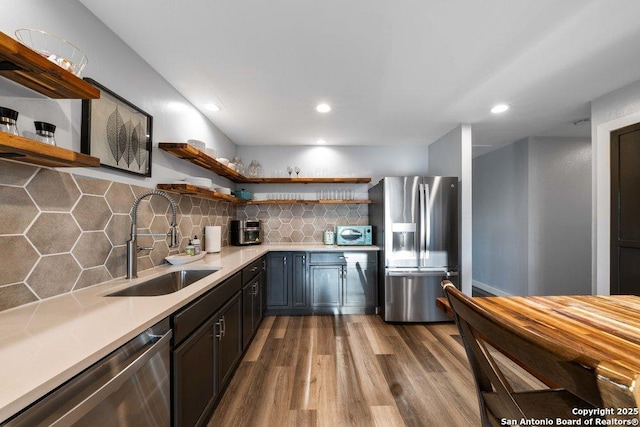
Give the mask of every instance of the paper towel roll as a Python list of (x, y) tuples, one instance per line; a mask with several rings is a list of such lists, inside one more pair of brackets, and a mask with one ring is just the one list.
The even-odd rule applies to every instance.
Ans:
[(221, 226), (205, 226), (205, 250), (207, 253), (220, 252), (221, 248)]

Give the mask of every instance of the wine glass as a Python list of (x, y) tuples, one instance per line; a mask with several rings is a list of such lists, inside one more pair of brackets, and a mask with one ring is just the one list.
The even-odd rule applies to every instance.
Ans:
[(291, 177), (291, 175), (293, 171), (293, 168), (291, 166), (287, 166), (287, 171), (289, 175), (290, 179)]
[(299, 174), (301, 170), (300, 167), (296, 166), (295, 168), (295, 172), (297, 176), (298, 178), (299, 176)]

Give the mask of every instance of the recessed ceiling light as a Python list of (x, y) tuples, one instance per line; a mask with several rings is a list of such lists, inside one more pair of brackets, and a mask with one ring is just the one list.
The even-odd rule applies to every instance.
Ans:
[(510, 108), (508, 104), (497, 104), (499, 105), (495, 105), (491, 110), (491, 112), (495, 114), (504, 112), (508, 110)]
[(331, 111), (331, 106), (325, 103), (321, 103), (316, 106), (316, 111), (322, 113), (327, 113)]
[(205, 108), (210, 111), (215, 112), (220, 111), (221, 109), (221, 107), (219, 105), (211, 103), (205, 105)]
[(327, 141), (323, 139), (320, 139), (316, 140), (316, 143), (320, 145), (324, 145), (328, 142)]

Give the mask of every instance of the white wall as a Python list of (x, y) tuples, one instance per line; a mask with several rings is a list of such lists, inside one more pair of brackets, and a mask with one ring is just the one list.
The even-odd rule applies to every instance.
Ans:
[(589, 244), (591, 237), (591, 145), (589, 140), (578, 138), (538, 138), (531, 137), (474, 159), (473, 164), (474, 188), (473, 200), (474, 224), (473, 232), (474, 264), (473, 278), (475, 286), (497, 295), (526, 295), (591, 294), (591, 253)]
[(428, 146), (428, 175), (435, 176), (455, 176), (459, 178), (460, 203), (459, 207), (460, 231), (459, 241), (460, 259), (460, 283), (462, 291), (468, 295), (472, 293), (472, 171), (472, 148), (471, 125), (464, 124), (457, 127), (433, 143)]
[(592, 280), (594, 294), (608, 295), (610, 291), (610, 200), (611, 196), (610, 189), (611, 182), (610, 173), (610, 132), (623, 127), (640, 122), (640, 80), (592, 101), (591, 106), (593, 156), (592, 163), (592, 191), (594, 196), (592, 202), (592, 211), (593, 215), (592, 224)]
[[(90, 77), (153, 116), (154, 121), (153, 132), (152, 178), (142, 178), (105, 169), (73, 169), (74, 173), (154, 188), (156, 183), (179, 179), (187, 175), (208, 177), (221, 184), (228, 184), (227, 180), (194, 165), (187, 163), (157, 149), (157, 142), (184, 142), (188, 139), (198, 139), (227, 156), (234, 156), (236, 149), (235, 144), (189, 103), (154, 70), (82, 5), (76, 0), (12, 0), (0, 2), (0, 31), (12, 37), (17, 28), (36, 28), (58, 35), (72, 42), (88, 56), (89, 62), (83, 73), (83, 77)], [(81, 100), (51, 100), (19, 87), (5, 79), (0, 79), (0, 105), (20, 111), (18, 125), (21, 132), (33, 131), (33, 119), (49, 121), (57, 125), (56, 138), (58, 146), (80, 152)]]
[(291, 184), (286, 186), (278, 185), (244, 185), (248, 190), (262, 194), (274, 192), (287, 192), (304, 193), (313, 199), (319, 189), (326, 188), (354, 189), (363, 198), (367, 198), (367, 189), (385, 176), (422, 175), (427, 174), (428, 155), (424, 146), (402, 146), (238, 146), (238, 154), (247, 168), (251, 160), (257, 160), (263, 168), (265, 178), (278, 175), (287, 176), (287, 166), (299, 166), (301, 170), (300, 177), (311, 177), (321, 176), (332, 177), (352, 176), (357, 177), (372, 177), (371, 184), (353, 185), (338, 184), (332, 185)]

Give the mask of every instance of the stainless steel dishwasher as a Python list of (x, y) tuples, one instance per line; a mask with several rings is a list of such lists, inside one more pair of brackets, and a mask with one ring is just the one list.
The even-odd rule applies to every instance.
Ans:
[(170, 342), (172, 334), (168, 318), (153, 326), (47, 395), (2, 425), (5, 426), (118, 426), (170, 426)]

